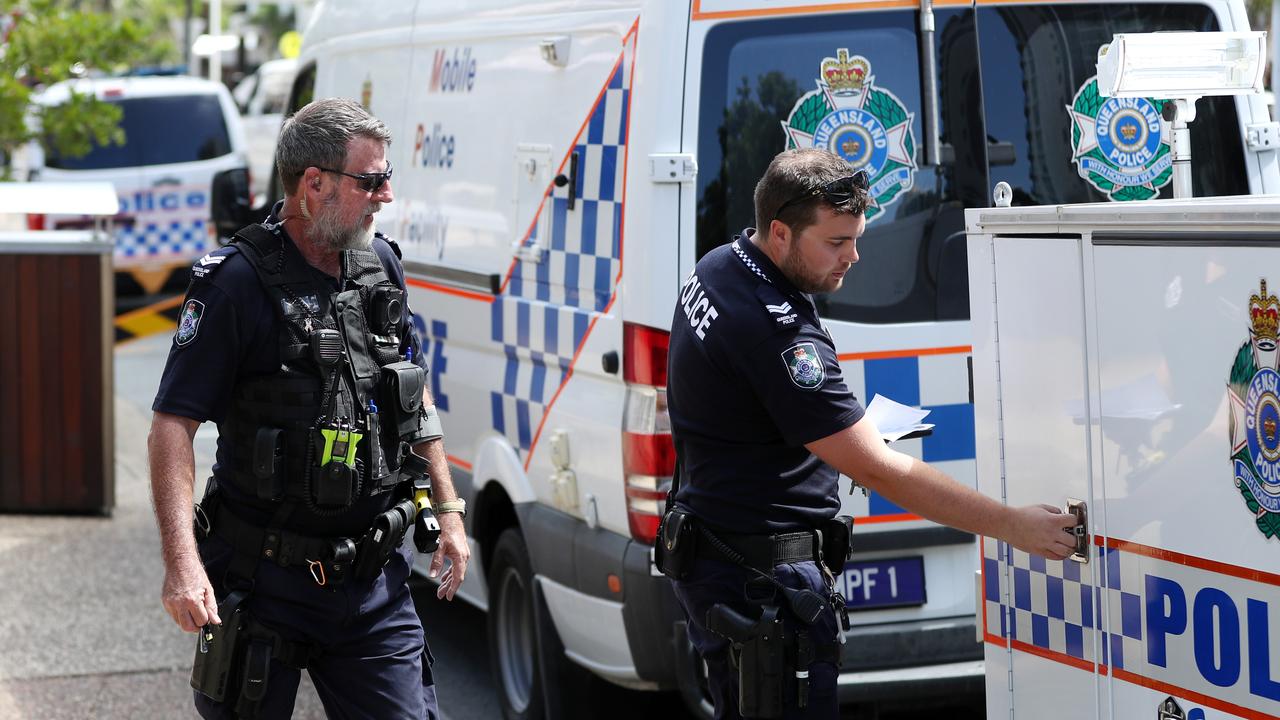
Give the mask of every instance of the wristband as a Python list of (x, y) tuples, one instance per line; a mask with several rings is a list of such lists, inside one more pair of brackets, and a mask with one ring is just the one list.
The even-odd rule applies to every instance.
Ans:
[(460, 513), (465, 519), (466, 513), (466, 504), (465, 500), (459, 499), (452, 500), (435, 503), (433, 509), (436, 515), (447, 513)]

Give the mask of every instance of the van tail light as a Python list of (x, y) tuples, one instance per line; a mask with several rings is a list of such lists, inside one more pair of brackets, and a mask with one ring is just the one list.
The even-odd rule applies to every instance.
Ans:
[(27, 229), (31, 231), (43, 231), (46, 227), (46, 214), (30, 213), (26, 215), (26, 221)]
[(624, 327), (624, 378), (627, 384), (622, 440), (625, 491), (630, 532), (636, 541), (651, 545), (656, 536), (666, 494), (670, 487), (676, 464), (675, 453), (666, 401), (666, 373), (669, 333), (644, 326), (627, 323)]

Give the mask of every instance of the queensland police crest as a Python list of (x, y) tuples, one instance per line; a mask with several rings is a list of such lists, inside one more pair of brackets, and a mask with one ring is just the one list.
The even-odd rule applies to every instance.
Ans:
[(174, 338), (177, 345), (184, 346), (188, 344), (196, 337), (200, 320), (204, 314), (205, 306), (200, 300), (188, 299), (184, 306)]
[(816, 80), (817, 89), (802, 95), (796, 102), (782, 126), (787, 138), (787, 148), (819, 147), (840, 155), (857, 170), (866, 170), (870, 179), (869, 202), (865, 217), (869, 223), (904, 191), (912, 187), (916, 166), (914, 160), (915, 140), (911, 130), (913, 117), (899, 98), (890, 91), (875, 86), (870, 62), (861, 55), (850, 56), (846, 48), (839, 48), (835, 57), (825, 57), (819, 65), (820, 76)]
[(1087, 81), (1077, 92), (1068, 110), (1072, 119), (1071, 139), (1073, 156), (1079, 175), (1113, 201), (1143, 200), (1153, 197), (1172, 179), (1172, 157), (1169, 141), (1170, 134), (1169, 125), (1161, 116), (1164, 101), (1144, 98), (1104, 98), (1099, 94), (1096, 76)]
[(1280, 374), (1277, 370), (1277, 340), (1280, 333), (1280, 303), (1275, 295), (1268, 292), (1267, 281), (1262, 278), (1258, 291), (1249, 297), (1249, 337), (1238, 350), (1231, 368), (1228, 383), (1231, 411), (1229, 425), (1231, 448), (1230, 459), (1235, 485), (1258, 528), (1268, 538), (1280, 536)]
[(825, 370), (814, 342), (801, 342), (788, 347), (782, 354), (782, 358), (786, 366), (791, 380), (796, 386), (807, 390), (820, 387), (825, 378)]

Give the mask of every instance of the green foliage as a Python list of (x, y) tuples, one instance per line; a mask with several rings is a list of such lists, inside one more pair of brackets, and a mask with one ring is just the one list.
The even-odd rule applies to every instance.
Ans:
[[(0, 11), (13, 22), (0, 59), (0, 150), (7, 154), (39, 136), (35, 128), (43, 127), (49, 144), (65, 155), (82, 155), (91, 149), (92, 143), (123, 142), (123, 134), (118, 127), (121, 112), (114, 107), (90, 97), (74, 96), (70, 102), (55, 108), (30, 107), (31, 88), (49, 85), (75, 76), (77, 72), (116, 72), (146, 57), (150, 43), (144, 26), (126, 17), (120, 18), (101, 12), (87, 11), (71, 0), (21, 0), (5, 4)], [(26, 122), (24, 115), (29, 107), (33, 122)]]
[(754, 86), (744, 76), (725, 112), (717, 132), (723, 159), (716, 175), (706, 186), (699, 201), (697, 236), (699, 254), (729, 240), (731, 233), (754, 223), (754, 185), (774, 156), (789, 146), (785, 127), (788, 115), (803, 92), (798, 84), (776, 70), (757, 76)]

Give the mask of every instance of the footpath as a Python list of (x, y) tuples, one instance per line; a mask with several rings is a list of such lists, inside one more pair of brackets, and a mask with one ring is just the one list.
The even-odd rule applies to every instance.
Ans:
[[(145, 442), (150, 422), (150, 406), (169, 345), (170, 333), (161, 333), (117, 346), (115, 356), (115, 440), (116, 505), (111, 517), (55, 516), (0, 514), (0, 718), (7, 720), (46, 720), (113, 718), (152, 720), (195, 717), (188, 682), (195, 638), (180, 631), (163, 610), (159, 600), (163, 572), (149, 494)], [(304, 720), (326, 717), (305, 672), (293, 718)], [(215, 435), (212, 425), (205, 425), (196, 437), (196, 466), (203, 471), (212, 465)]]

